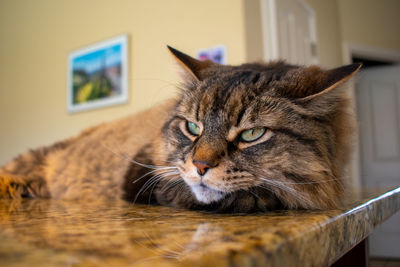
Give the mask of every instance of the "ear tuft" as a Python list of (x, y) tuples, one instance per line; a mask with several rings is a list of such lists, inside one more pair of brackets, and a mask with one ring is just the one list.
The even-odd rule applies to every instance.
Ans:
[(201, 80), (204, 79), (204, 70), (212, 66), (217, 65), (211, 61), (207, 60), (205, 61), (201, 61), (191, 57), (172, 47), (167, 45), (168, 48), (171, 53), (177, 61), (182, 67), (186, 73), (190, 74), (191, 76), (197, 80)]
[(301, 106), (305, 110), (307, 114), (315, 116), (322, 116), (331, 112), (337, 109), (338, 105), (343, 109), (348, 107), (348, 95), (345, 94), (344, 90), (347, 87), (340, 86), (356, 74), (362, 65), (360, 64), (352, 64), (325, 71), (315, 73), (315, 80), (313, 89), (309, 91), (307, 95), (301, 98), (298, 98), (294, 101)]
[(325, 94), (331, 91), (335, 88), (347, 81), (357, 73), (362, 66), (362, 63), (356, 63), (347, 65), (326, 71), (320, 75), (316, 92), (310, 95), (303, 98), (304, 99), (310, 99), (315, 97), (319, 95)]

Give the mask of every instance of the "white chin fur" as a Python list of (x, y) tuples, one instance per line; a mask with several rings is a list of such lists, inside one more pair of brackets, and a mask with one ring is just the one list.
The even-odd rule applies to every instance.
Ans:
[(196, 185), (190, 187), (192, 191), (195, 195), (197, 200), (202, 203), (207, 204), (221, 200), (226, 194), (222, 192), (214, 190), (210, 188), (201, 186), (200, 185)]

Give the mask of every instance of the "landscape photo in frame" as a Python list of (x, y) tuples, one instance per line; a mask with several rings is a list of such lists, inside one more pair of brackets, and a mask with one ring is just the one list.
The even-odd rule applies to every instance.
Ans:
[(70, 52), (68, 59), (68, 74), (67, 97), (67, 108), (69, 112), (75, 112), (102, 107), (124, 103), (128, 102), (128, 93), (127, 74), (128, 70), (127, 53), (127, 35), (122, 35)]

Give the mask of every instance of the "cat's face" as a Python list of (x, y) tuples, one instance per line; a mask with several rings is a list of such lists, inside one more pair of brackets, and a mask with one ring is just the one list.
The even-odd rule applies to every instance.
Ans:
[(228, 194), (241, 190), (250, 190), (255, 187), (262, 187), (268, 177), (268, 173), (284, 160), (279, 157), (284, 157), (290, 147), (283, 149), (286, 145), (278, 143), (285, 140), (274, 129), (278, 129), (283, 120), (277, 124), (277, 118), (281, 117), (286, 118), (284, 103), (280, 103), (281, 107), (276, 107), (278, 99), (259, 92), (261, 86), (257, 86), (257, 82), (262, 82), (256, 74), (244, 74), (241, 82), (236, 82), (236, 77), (242, 73), (231, 72), (222, 76), (221, 72), (217, 78), (212, 77), (193, 84), (183, 92), (182, 99), (177, 108), (177, 121), (170, 126), (174, 129), (174, 138), (180, 143), (176, 153), (176, 164), (183, 178), (199, 202), (207, 204), (220, 200)]
[[(336, 138), (334, 130), (328, 121), (339, 102), (329, 103), (323, 100), (312, 103), (314, 99), (307, 99), (308, 95), (304, 95), (304, 86), (315, 85), (312, 94), (317, 94), (322, 90), (317, 88), (322, 82), (317, 80), (323, 72), (318, 69), (309, 69), (278, 63), (268, 65), (250, 64), (236, 67), (211, 65), (201, 74), (197, 69), (193, 77), (185, 83), (180, 99), (170, 119), (164, 126), (164, 137), (169, 152), (168, 161), (173, 163), (178, 169), (185, 186), (174, 192), (178, 199), (180, 193), (187, 199), (190, 194), (199, 205), (225, 205), (228, 200), (234, 206), (236, 201), (246, 202), (244, 211), (255, 209), (269, 209), (278, 204), (276, 199), (286, 207), (321, 208), (320, 201), (315, 201), (315, 194), (332, 197), (340, 191), (342, 185), (333, 168)], [(325, 200), (325, 207), (336, 202)], [(239, 207), (244, 203), (236, 203)]]

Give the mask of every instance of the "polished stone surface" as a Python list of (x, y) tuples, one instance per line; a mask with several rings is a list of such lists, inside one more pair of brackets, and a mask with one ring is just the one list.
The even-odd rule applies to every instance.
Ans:
[(348, 194), (342, 209), (325, 211), (280, 211), (263, 214), (240, 215), (214, 214), (165, 207), (127, 204), (122, 202), (114, 203), (88, 203), (66, 202), (51, 200), (0, 200), (0, 266), (7, 266), (245, 266), (299, 266), (324, 266), (329, 265), (372, 232), (373, 228), (400, 209), (400, 188), (387, 191), (374, 191)]

